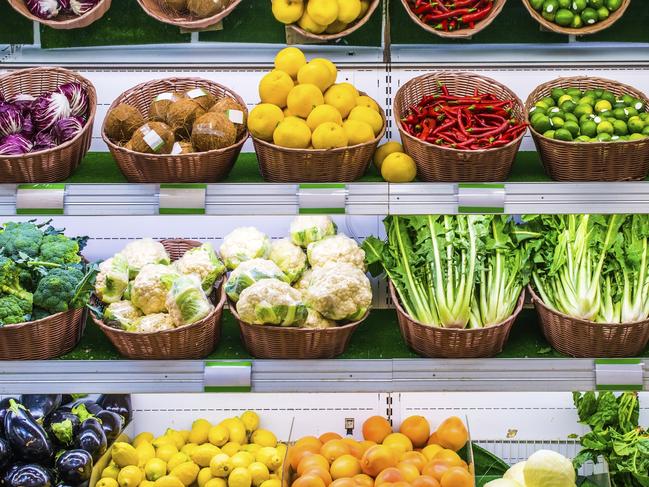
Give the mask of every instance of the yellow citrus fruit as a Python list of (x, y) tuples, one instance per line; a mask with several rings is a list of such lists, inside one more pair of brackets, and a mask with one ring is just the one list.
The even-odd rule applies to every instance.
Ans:
[(171, 444), (164, 444), (156, 449), (156, 457), (161, 459), (166, 462), (175, 454), (179, 452), (175, 445)]
[(223, 478), (227, 478), (234, 468), (231, 460), (229, 456), (225, 453), (221, 453), (214, 456), (210, 461), (209, 465), (211, 473), (213, 477)]
[(252, 478), (250, 473), (247, 468), (238, 467), (233, 470), (228, 478), (228, 487), (251, 487), (252, 483)]
[(105, 478), (102, 478), (97, 482), (96, 487), (119, 487), (119, 483), (118, 485), (116, 478), (107, 477), (103, 477)]
[[(414, 179), (414, 174), (411, 179), (406, 179), (406, 175), (410, 174), (409, 170), (408, 159), (412, 160), (407, 155), (404, 159), (405, 154), (398, 154), (390, 156), (384, 160), (382, 167), (382, 176), (389, 182), (406, 182)], [(383, 440), (383, 445), (393, 448), (396, 451), (404, 452), (413, 450), (413, 446), (411, 440), (405, 435), (401, 433), (391, 433)], [(385, 178), (384, 171), (387, 171), (391, 178)], [(388, 162), (388, 166), (384, 165)], [(414, 167), (414, 160), (412, 164)], [(397, 161), (395, 165), (395, 160)]]
[(309, 146), (311, 139), (311, 131), (306, 123), (294, 117), (290, 117), (290, 119), (286, 119), (278, 125), (273, 135), (273, 143), (281, 147), (301, 149), (307, 148)]
[(117, 481), (120, 487), (137, 487), (142, 480), (143, 476), (142, 471), (135, 465), (128, 465), (121, 469), (118, 475)]
[(272, 12), (276, 20), (285, 24), (291, 24), (297, 21), (301, 17), (304, 10), (304, 4), (303, 0), (272, 0)]
[(189, 443), (201, 444), (207, 442), (208, 434), (209, 430), (212, 426), (210, 422), (205, 419), (201, 418), (196, 420), (192, 424), (192, 428), (189, 434), (188, 439)]
[(359, 18), (363, 17), (368, 12), (370, 5), (370, 0), (360, 0), (361, 4), (361, 10), (358, 17)]
[(198, 475), (197, 478), (197, 483), (198, 487), (204, 487), (207, 482), (213, 478), (212, 472), (210, 467), (205, 467), (200, 470)]
[(228, 442), (229, 438), (229, 432), (227, 428), (221, 425), (212, 426), (208, 432), (208, 441), (215, 446), (220, 447), (224, 445)]
[(428, 461), (431, 461), (439, 452), (443, 450), (443, 449), (440, 445), (436, 444), (432, 444), (427, 446), (422, 449), (422, 452)]
[(240, 467), (247, 467), (256, 460), (250, 452), (240, 451), (234, 454), (230, 459), (232, 463), (233, 467), (237, 468)]
[(154, 487), (154, 485), (155, 485), (153, 481), (150, 481), (145, 479), (140, 482), (139, 487)]
[(360, 14), (362, 7), (360, 0), (337, 0), (338, 4), (338, 12), (337, 21), (343, 22), (347, 24), (354, 21)]
[(165, 435), (172, 439), (178, 450), (180, 450), (185, 443), (185, 439), (183, 434), (179, 431), (169, 428), (165, 431)]
[(370, 97), (365, 95), (361, 96), (359, 96), (356, 100), (356, 105), (359, 106), (364, 106), (370, 108), (376, 112), (380, 112), (378, 104)]
[(305, 10), (302, 16), (298, 21), (298, 26), (304, 30), (311, 33), (318, 34), (324, 32), (327, 26), (319, 24), (312, 19), (308, 14), (306, 10)]
[(329, 86), (333, 85), (336, 81), (337, 77), (337, 69), (334, 63), (327, 59), (323, 58), (315, 58), (310, 61), (310, 63), (321, 64), (327, 67), (330, 74), (328, 85)]
[(136, 450), (133, 446), (128, 443), (124, 442), (116, 442), (111, 450), (112, 460), (118, 467), (122, 468), (131, 465), (138, 465), (138, 454)]
[(204, 487), (227, 487), (227, 482), (225, 479), (221, 478), (212, 478), (206, 483)]
[(167, 462), (167, 471), (170, 472), (177, 466), (183, 463), (190, 461), (190, 459), (188, 455), (182, 452), (178, 452), (171, 457)]
[(332, 122), (325, 122), (317, 127), (312, 134), (312, 144), (315, 149), (330, 149), (348, 146), (348, 138), (342, 126)]
[(363, 121), (348, 119), (343, 123), (343, 127), (348, 138), (349, 145), (352, 146), (372, 141), (375, 137), (371, 126), (367, 123)]
[[(409, 155), (402, 153), (396, 152), (387, 156), (383, 161), (381, 168), (381, 175), (387, 182), (394, 183), (399, 183), (410, 182), (414, 180), (417, 173), (417, 169), (413, 159)], [(391, 447), (402, 452), (412, 450), (412, 445), (409, 439), (398, 432), (387, 437), (383, 444)], [(395, 437), (393, 435), (400, 435), (399, 439)], [(424, 454), (426, 457), (426, 452), (424, 449)], [(392, 435), (393, 438), (389, 439)]]
[(259, 416), (256, 412), (248, 410), (241, 414), (240, 418), (242, 422), (243, 422), (247, 432), (251, 433), (258, 429), (260, 420)]
[(337, 20), (327, 26), (325, 30), (326, 34), (337, 34), (341, 32), (346, 29), (348, 25), (347, 23)]
[(232, 456), (238, 452), (240, 450), (241, 446), (239, 443), (230, 441), (231, 442), (226, 443), (222, 448), (222, 452), (230, 456)]
[(201, 467), (206, 467), (210, 465), (210, 462), (213, 457), (222, 452), (219, 448), (215, 446), (210, 443), (206, 443), (196, 448), (192, 453), (190, 457), (192, 461)]
[(284, 115), (281, 109), (275, 105), (266, 103), (262, 103), (253, 108), (248, 117), (248, 128), (253, 137), (268, 141), (271, 141), (273, 137), (273, 133), (280, 122), (284, 119)]
[(334, 480), (342, 478), (350, 478), (362, 472), (361, 466), (359, 460), (355, 457), (349, 454), (345, 454), (335, 459), (330, 466), (330, 471), (331, 475)]
[(283, 111), (285, 118), (287, 117), (294, 116), (294, 115), (288, 108), (284, 108)]
[(274, 433), (268, 430), (262, 429), (258, 429), (252, 433), (251, 438), (251, 442), (259, 445), (263, 447), (276, 447), (277, 443), (277, 438)]
[(155, 457), (155, 449), (150, 443), (146, 442), (140, 442), (135, 449), (138, 457), (138, 466), (144, 466), (148, 460)]
[(339, 7), (338, 0), (309, 0), (306, 8), (309, 15), (314, 21), (321, 25), (329, 25), (337, 19), (339, 12)]
[(144, 467), (144, 471), (146, 479), (150, 481), (154, 481), (163, 476), (167, 474), (167, 466), (165, 461), (159, 458), (153, 458), (146, 462)]
[(154, 437), (152, 433), (148, 432), (144, 432), (139, 434), (133, 439), (132, 444), (135, 448), (142, 442), (146, 442), (150, 443), (153, 441)]
[(315, 63), (309, 62), (300, 69), (297, 76), (298, 82), (301, 84), (312, 84), (316, 86), (323, 92), (330, 86), (330, 72), (327, 66), (321, 63)]
[(306, 64), (306, 58), (303, 52), (299, 49), (295, 47), (287, 47), (278, 52), (274, 60), (274, 64), (276, 69), (286, 72), (290, 76), (295, 79), (300, 68)]
[(186, 443), (181, 449), (180, 451), (188, 456), (191, 456), (192, 452), (200, 445), (198, 445), (194, 443)]
[(348, 82), (340, 82), (342, 83), (338, 83), (338, 86), (349, 91), (351, 93), (356, 97), (360, 96), (359, 92), (354, 85)]
[(276, 470), (282, 463), (284, 457), (280, 456), (277, 449), (272, 447), (263, 447), (256, 453), (256, 461), (260, 462), (266, 465), (269, 470)]
[(247, 442), (247, 435), (244, 423), (242, 421), (239, 417), (231, 417), (233, 418), (228, 418), (219, 423), (229, 429), (229, 441), (237, 443), (240, 445)]
[(321, 124), (327, 122), (332, 122), (341, 125), (343, 124), (342, 117), (339, 111), (331, 105), (324, 104), (316, 107), (309, 115), (306, 120), (307, 126), (313, 131)]
[(343, 87), (339, 84), (335, 84), (326, 91), (324, 95), (324, 102), (335, 107), (340, 113), (343, 119), (347, 118), (352, 109), (356, 106), (356, 97), (350, 90), (345, 87)]
[(278, 479), (270, 479), (268, 480), (263, 482), (260, 486), (261, 487), (282, 487), (282, 482)]
[(184, 487), (184, 484), (177, 478), (170, 475), (166, 475), (161, 477), (154, 482), (154, 487)]
[(316, 85), (310, 84), (301, 84), (294, 87), (290, 92), (288, 96), (287, 103), (289, 110), (296, 115), (302, 118), (306, 119), (315, 107), (324, 104), (324, 101), (322, 93)]
[[(101, 474), (101, 478), (111, 478), (116, 480), (118, 476), (120, 469), (115, 465), (110, 465), (103, 469)], [(165, 470), (166, 472), (166, 468), (165, 466)]]
[(255, 487), (259, 487), (262, 483), (270, 479), (270, 474), (269, 470), (266, 465), (260, 462), (254, 462), (247, 467), (251, 475), (252, 483)]
[(187, 461), (177, 466), (168, 474), (179, 479), (183, 484), (186, 487), (190, 486), (195, 481), (200, 470), (198, 465), (191, 461)]
[(351, 120), (357, 120), (362, 121), (367, 123), (371, 126), (375, 136), (380, 134), (383, 128), (383, 120), (380, 114), (372, 109), (365, 106), (357, 106), (352, 109), (348, 117), (350, 121)]
[(375, 165), (380, 171), (381, 165), (386, 157), (391, 154), (397, 152), (404, 152), (403, 147), (399, 142), (394, 141), (390, 141), (378, 147), (374, 154), (373, 161)]
[(273, 70), (262, 78), (259, 84), (258, 91), (262, 103), (268, 103), (276, 105), (281, 108), (286, 107), (287, 96), (294, 85), (293, 79), (285, 72), (280, 70)]

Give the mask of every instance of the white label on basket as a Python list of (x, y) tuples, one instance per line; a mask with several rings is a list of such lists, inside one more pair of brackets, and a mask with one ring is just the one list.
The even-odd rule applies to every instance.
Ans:
[(177, 155), (182, 153), (182, 148), (179, 142), (175, 142), (173, 146), (171, 151), (171, 155)]
[(168, 92), (166, 93), (162, 93), (156, 96), (154, 101), (171, 100), (175, 100), (173, 99), (177, 96), (172, 93)]
[(160, 148), (164, 145), (164, 141), (154, 130), (150, 130), (143, 138), (144, 142), (155, 152), (158, 152)]
[(204, 96), (208, 95), (207, 94), (202, 88), (197, 88), (192, 90), (191, 90), (186, 93), (187, 97), (191, 98), (192, 99), (198, 98)]
[(644, 389), (644, 365), (641, 359), (595, 359), (595, 366), (596, 386), (597, 390), (606, 390), (621, 391), (625, 390), (640, 391)]
[(204, 388), (205, 392), (251, 392), (251, 373), (252, 361), (205, 361), (204, 378)]
[(238, 110), (228, 110), (226, 111), (228, 119), (232, 122), (238, 124), (243, 124), (244, 120), (244, 114), (242, 111)]

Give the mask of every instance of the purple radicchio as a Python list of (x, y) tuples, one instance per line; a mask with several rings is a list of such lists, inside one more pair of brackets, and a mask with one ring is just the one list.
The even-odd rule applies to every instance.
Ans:
[(22, 129), (20, 133), (30, 139), (34, 135), (35, 129), (32, 116), (30, 112), (23, 112), (23, 120)]
[(57, 121), (52, 128), (52, 134), (56, 141), (60, 144), (72, 139), (82, 130), (84, 123), (82, 119), (78, 117), (67, 117)]
[(33, 151), (40, 151), (54, 148), (58, 145), (53, 135), (47, 132), (39, 132), (33, 140), (34, 144), (33, 147)]
[(83, 117), (87, 114), (89, 102), (87, 94), (83, 86), (77, 82), (69, 82), (60, 86), (56, 91), (65, 95), (68, 100), (70, 107), (70, 114), (73, 116)]
[(12, 134), (16, 134), (21, 132), (23, 127), (23, 116), (20, 109), (16, 106), (12, 104), (5, 104), (0, 107), (0, 138)]
[(69, 0), (70, 8), (73, 13), (80, 16), (85, 14), (89, 11), (96, 6), (98, 0)]
[(39, 131), (48, 130), (59, 120), (70, 116), (70, 105), (66, 96), (61, 93), (53, 92), (41, 96), (32, 104), (32, 112), (36, 128)]
[(27, 153), (32, 149), (32, 142), (22, 135), (18, 134), (11, 134), (0, 140), (0, 155), (19, 155)]
[(56, 17), (59, 13), (60, 9), (59, 5), (58, 0), (26, 0), (26, 4), (31, 13), (43, 19), (50, 19)]
[(71, 0), (58, 0), (58, 2), (60, 9), (61, 13), (66, 12), (71, 12), (70, 1)]

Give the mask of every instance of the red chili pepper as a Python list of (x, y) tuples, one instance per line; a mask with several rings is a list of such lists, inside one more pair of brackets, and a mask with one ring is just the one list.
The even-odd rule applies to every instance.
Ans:
[(445, 84), (441, 83), (443, 82), (438, 82), (438, 86), (439, 86), (442, 92), (445, 96), (450, 96), (449, 91)]
[(463, 23), (468, 24), (474, 23), (485, 18), (493, 8), (493, 4), (491, 1), (487, 6), (480, 10), (474, 12), (470, 12), (462, 15), (459, 20)]

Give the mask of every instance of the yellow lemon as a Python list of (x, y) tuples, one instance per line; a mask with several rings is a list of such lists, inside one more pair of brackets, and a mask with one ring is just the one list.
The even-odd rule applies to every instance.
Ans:
[(206, 483), (204, 487), (227, 487), (227, 482), (225, 479), (221, 478), (212, 478)]
[(278, 443), (276, 447), (277, 453), (278, 455), (282, 460), (286, 458), (288, 447), (285, 443)]
[(250, 434), (256, 430), (259, 426), (260, 419), (258, 414), (256, 412), (248, 410), (241, 414), (240, 418), (246, 428), (246, 432)]
[(180, 451), (191, 457), (192, 452), (196, 449), (199, 445), (198, 445), (194, 443), (186, 443), (181, 449)]
[[(287, 116), (283, 121), (283, 122), (290, 123), (296, 123), (300, 124), (301, 123), (305, 123), (305, 120), (299, 117), (295, 116)], [(242, 449), (243, 447), (245, 445), (242, 445)]]
[(205, 467), (201, 469), (200, 470), (197, 477), (197, 483), (198, 487), (204, 487), (204, 486), (207, 482), (213, 478), (212, 472), (210, 467)]
[(327, 67), (330, 74), (328, 85), (331, 86), (336, 82), (337, 76), (337, 69), (334, 63), (327, 59), (323, 58), (315, 58), (310, 61), (310, 63), (321, 64)]
[(284, 119), (284, 115), (281, 109), (275, 105), (266, 103), (262, 103), (253, 108), (248, 117), (248, 128), (253, 137), (268, 141), (271, 141), (273, 137), (273, 133), (280, 122)]
[(338, 13), (337, 20), (341, 22), (348, 23), (352, 22), (359, 17), (362, 7), (360, 0), (337, 0), (338, 6)]
[(254, 462), (247, 467), (251, 475), (252, 483), (255, 487), (258, 487), (264, 482), (270, 479), (270, 473), (266, 465), (260, 462)]
[(356, 106), (356, 97), (350, 90), (345, 87), (341, 87), (340, 83), (330, 87), (324, 94), (324, 101), (326, 104), (334, 106), (340, 113), (343, 119), (347, 118), (352, 109)]
[(273, 143), (281, 147), (301, 149), (307, 148), (311, 140), (311, 131), (305, 122), (295, 117), (289, 117), (279, 124), (273, 135)]
[(261, 487), (282, 487), (281, 481), (278, 479), (270, 479), (268, 480), (263, 482), (260, 486)]
[(349, 120), (357, 120), (365, 122), (369, 124), (374, 132), (375, 136), (380, 134), (383, 128), (383, 120), (380, 114), (372, 109), (365, 106), (357, 106), (353, 108), (349, 115)]
[(272, 0), (272, 12), (276, 20), (285, 24), (291, 24), (297, 21), (302, 15), (304, 8), (303, 0)]
[(361, 6), (361, 10), (359, 14), (358, 18), (364, 17), (367, 12), (368, 12), (370, 5), (370, 0), (360, 0)]
[(309, 62), (300, 69), (297, 76), (298, 82), (301, 84), (312, 84), (316, 86), (323, 92), (330, 86), (330, 72), (328, 67), (321, 63), (315, 63)]
[[(256, 455), (257, 451), (261, 448), (261, 446), (254, 444), (248, 444), (246, 445), (242, 445), (241, 450), (242, 451), (246, 451), (254, 455)], [(297, 119), (300, 120), (301, 122), (301, 119)]]
[(252, 481), (251, 475), (247, 468), (240, 467), (233, 470), (228, 478), (228, 487), (251, 487)]
[(337, 19), (339, 12), (338, 0), (309, 0), (306, 9), (309, 16), (316, 22), (321, 25), (329, 25)]
[(136, 449), (140, 443), (145, 442), (151, 443), (154, 439), (154, 437), (152, 433), (148, 432), (143, 432), (137, 435), (136, 435), (132, 442), (132, 447), (133, 445)]
[(111, 478), (116, 480), (118, 476), (120, 468), (115, 465), (110, 465), (108, 466), (102, 470), (101, 477), (104, 478)]
[(347, 135), (350, 146), (361, 144), (374, 140), (375, 136), (371, 126), (365, 122), (358, 120), (353, 120), (349, 119), (343, 123), (343, 127)]
[(364, 106), (370, 108), (375, 111), (380, 113), (379, 107), (377, 103), (370, 97), (365, 95), (361, 96), (359, 96), (356, 100), (356, 105), (359, 106)]
[(304, 30), (311, 33), (318, 34), (323, 33), (328, 26), (319, 24), (312, 19), (308, 14), (306, 10), (305, 10), (302, 16), (298, 21), (298, 26)]
[(284, 108), (283, 111), (284, 116), (285, 118), (287, 117), (294, 116), (294, 115), (288, 108)]
[(324, 104), (324, 99), (322, 93), (317, 86), (310, 84), (302, 84), (294, 87), (290, 92), (288, 96), (287, 103), (289, 110), (296, 115), (302, 118), (306, 119), (315, 107)]
[(380, 170), (383, 162), (386, 157), (391, 154), (396, 152), (399, 153), (404, 153), (403, 145), (398, 142), (394, 141), (390, 141), (378, 147), (373, 157), (373, 161), (376, 167)]
[(286, 72), (290, 76), (295, 79), (300, 68), (306, 64), (306, 58), (304, 54), (300, 49), (293, 47), (287, 47), (278, 52), (274, 60), (274, 65), (276, 69)]
[(118, 477), (117, 481), (120, 487), (137, 487), (140, 483), (143, 477), (142, 472), (136, 465), (128, 465), (121, 469)]
[(344, 147), (348, 145), (348, 138), (343, 128), (338, 124), (331, 122), (325, 122), (317, 127), (312, 136), (312, 144), (315, 149), (328, 149)]
[(283, 461), (283, 457), (279, 456), (276, 448), (268, 447), (263, 447), (257, 452), (256, 457), (256, 461), (260, 462), (266, 465), (269, 470), (275, 470), (281, 465)]
[(163, 476), (167, 474), (167, 465), (165, 461), (159, 458), (152, 458), (146, 462), (144, 467), (144, 471), (146, 479), (150, 481), (154, 481)]
[(247, 467), (255, 461), (255, 457), (251, 453), (244, 451), (240, 451), (234, 454), (230, 459), (234, 468), (243, 467)]
[[(201, 444), (207, 442), (208, 434), (209, 430), (212, 426), (210, 422), (203, 418), (195, 420), (192, 424), (192, 428), (189, 434), (188, 439), (189, 443)], [(263, 97), (261, 102), (264, 102)]]
[(139, 487), (154, 487), (154, 485), (155, 485), (153, 481), (150, 481), (145, 479), (140, 482)]
[(277, 444), (277, 438), (274, 433), (268, 430), (262, 429), (257, 429), (251, 436), (251, 442), (259, 445), (263, 447), (275, 447)]
[(237, 453), (240, 449), (241, 447), (240, 443), (230, 441), (230, 442), (226, 443), (222, 448), (222, 452), (230, 456), (232, 456)]
[(173, 476), (169, 475), (164, 476), (159, 478), (154, 482), (154, 487), (184, 487), (184, 484), (177, 478)]
[(435, 444), (431, 444), (433, 445), (429, 445), (422, 449), (422, 452), (428, 461), (430, 461), (444, 448), (439, 445)]
[(178, 465), (172, 470), (170, 471), (169, 475), (178, 478), (182, 482), (185, 487), (189, 487), (196, 479), (198, 475), (200, 469), (198, 465), (191, 461), (187, 461)]
[(190, 461), (190, 457), (186, 454), (182, 452), (178, 452), (170, 457), (170, 458), (167, 462), (167, 472), (171, 472), (175, 467), (183, 463)]
[(96, 487), (118, 487), (118, 483), (116, 479), (109, 477), (104, 477), (97, 482)]
[(178, 434), (179, 432), (183, 439), (183, 440), (185, 443), (187, 442), (190, 435), (190, 430), (178, 430)]
[(172, 440), (176, 446), (177, 449), (180, 449), (185, 443), (185, 439), (182, 433), (179, 431), (170, 428), (169, 427), (165, 433), (165, 435), (172, 439)]
[(212, 458), (209, 465), (212, 476), (222, 478), (227, 478), (234, 468), (231, 460), (230, 456), (224, 453), (220, 453)]
[[(313, 131), (321, 124), (327, 122), (332, 122), (342, 126), (342, 116), (336, 107), (326, 104), (316, 106), (306, 119), (307, 126)], [(274, 445), (261, 445), (264, 446), (276, 446)]]
[(229, 439), (229, 430), (225, 426), (221, 425), (217, 425), (212, 427), (211, 427), (208, 433), (208, 439), (210, 443), (218, 447), (225, 445)]
[(164, 445), (173, 445), (175, 448), (176, 444), (175, 441), (169, 436), (165, 434), (156, 438), (151, 442), (152, 444), (156, 449)]
[(356, 97), (360, 96), (359, 92), (354, 85), (348, 82), (342, 82), (337, 85), (339, 87), (347, 90), (351, 93)]
[(381, 168), (381, 175), (387, 182), (394, 183), (400, 183), (411, 182), (416, 178), (417, 170), (414, 160), (409, 155), (402, 153), (396, 152), (387, 156), (383, 161)]
[(235, 442), (241, 444), (246, 443), (247, 437), (245, 426), (241, 419), (237, 417), (232, 417), (234, 418), (229, 418), (219, 423), (229, 429), (229, 442)]
[(279, 70), (273, 70), (261, 79), (258, 90), (260, 98), (262, 103), (270, 103), (276, 105), (281, 108), (286, 107), (287, 98), (289, 93), (294, 86), (293, 80), (286, 72)]
[(161, 459), (166, 462), (175, 454), (179, 452), (175, 445), (171, 444), (164, 444), (156, 449), (156, 457)]
[(210, 443), (205, 443), (205, 444), (198, 446), (192, 453), (190, 457), (192, 461), (201, 467), (206, 467), (210, 465), (210, 462), (213, 457), (222, 452), (219, 448), (215, 446)]
[(346, 29), (348, 25), (347, 23), (337, 20), (327, 26), (325, 30), (326, 34), (337, 34), (341, 32)]
[(138, 458), (138, 466), (144, 466), (150, 459), (155, 458), (156, 454), (155, 449), (151, 443), (143, 441), (139, 443), (135, 450), (137, 454)]

